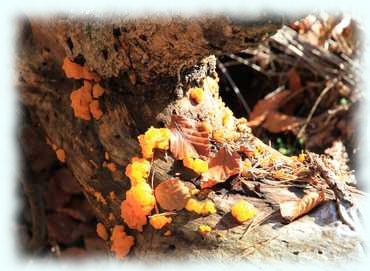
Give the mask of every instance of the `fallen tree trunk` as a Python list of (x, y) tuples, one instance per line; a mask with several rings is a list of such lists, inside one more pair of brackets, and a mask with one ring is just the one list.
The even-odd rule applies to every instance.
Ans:
[[(131, 184), (125, 175), (125, 168), (133, 156), (141, 156), (137, 136), (151, 126), (169, 127), (173, 113), (194, 120), (207, 120), (214, 129), (222, 127), (222, 114), (224, 107), (216, 89), (207, 102), (196, 105), (189, 97), (189, 88), (194, 87), (203, 87), (208, 78), (217, 80), (215, 57), (205, 56), (223, 51), (236, 52), (248, 46), (256, 45), (262, 38), (278, 28), (281, 23), (267, 22), (257, 24), (237, 23), (224, 18), (201, 19), (190, 22), (183, 19), (159, 19), (154, 23), (149, 20), (122, 20), (104, 21), (94, 18), (84, 21), (68, 18), (55, 18), (47, 21), (32, 20), (26, 23), (20, 38), (19, 63), (19, 88), (22, 103), (28, 108), (32, 121), (41, 127), (49, 144), (60, 154), (59, 159), (66, 164), (82, 187), (84, 193), (93, 207), (99, 220), (109, 229), (118, 224), (122, 224), (120, 205)], [(142, 234), (136, 234), (135, 254), (142, 257), (152, 256), (157, 257), (171, 250), (173, 256), (230, 256), (241, 255), (246, 257), (254, 253), (256, 245), (276, 239), (272, 224), (265, 225), (254, 235), (242, 238), (245, 227), (235, 224), (228, 214), (231, 204), (240, 198), (248, 198), (263, 214), (275, 214), (276, 208), (284, 199), (298, 198), (286, 189), (263, 185), (257, 189), (265, 197), (258, 197), (237, 193), (229, 194), (228, 190), (211, 191), (208, 195), (216, 204), (219, 211), (215, 215), (198, 218), (184, 211), (178, 212), (171, 228), (174, 236), (165, 238), (148, 226)], [(77, 117), (71, 105), (71, 92), (81, 87), (82, 80), (68, 80), (61, 68), (66, 57), (94, 72), (106, 92), (98, 100), (102, 115), (95, 119), (85, 120)], [(184, 172), (175, 159), (162, 153), (155, 157), (153, 167), (155, 185), (178, 174), (188, 181), (195, 181), (195, 177)], [(238, 138), (229, 144), (234, 147), (249, 146), (252, 150), (262, 143), (252, 135), (249, 128), (239, 132)], [(204, 239), (195, 231), (200, 224), (211, 224), (221, 233)], [(354, 238), (348, 241), (351, 252), (357, 243)], [(276, 220), (277, 227), (286, 232), (286, 227)], [(311, 245), (318, 242), (314, 234), (311, 239)], [(303, 248), (298, 242), (292, 249)], [(335, 240), (330, 246), (341, 246)]]

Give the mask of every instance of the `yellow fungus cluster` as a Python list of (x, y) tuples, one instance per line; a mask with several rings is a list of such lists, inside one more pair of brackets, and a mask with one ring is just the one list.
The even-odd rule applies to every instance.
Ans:
[(62, 68), (68, 78), (79, 79), (85, 79), (82, 87), (78, 89), (71, 92), (70, 97), (71, 102), (71, 106), (74, 112), (75, 117), (80, 118), (87, 121), (91, 119), (91, 116), (98, 120), (102, 117), (103, 113), (100, 108), (100, 104), (98, 98), (104, 94), (105, 89), (99, 85), (100, 77), (96, 74), (88, 70), (88, 68), (73, 62), (66, 57), (64, 60)]
[(215, 205), (211, 200), (207, 200), (199, 201), (195, 199), (191, 198), (192, 199), (189, 199), (185, 207), (185, 209), (191, 212), (194, 212), (201, 215), (207, 215), (216, 213), (216, 210)]
[(205, 236), (209, 234), (212, 230), (213, 229), (209, 226), (204, 224), (201, 224), (200, 226), (199, 224), (198, 231), (202, 236)]
[(172, 218), (167, 216), (163, 214), (158, 214), (160, 215), (155, 215), (150, 217), (150, 223), (154, 229), (158, 230), (163, 228), (166, 225), (171, 223), (172, 222)]
[(217, 129), (213, 131), (212, 136), (213, 139), (220, 143), (224, 143), (228, 141), (233, 141), (240, 137), (239, 133), (236, 132), (232, 130), (224, 129)]
[(113, 229), (111, 237), (112, 244), (111, 247), (111, 251), (115, 252), (117, 258), (122, 258), (126, 256), (129, 252), (131, 248), (134, 244), (134, 237), (127, 235), (122, 225), (115, 225)]
[(121, 215), (126, 224), (131, 228), (139, 231), (143, 231), (143, 227), (147, 222), (147, 217), (151, 212), (155, 205), (155, 198), (153, 194), (153, 190), (147, 182), (147, 179), (149, 175), (150, 167), (150, 162), (142, 158), (134, 157), (131, 162), (126, 168), (125, 174), (128, 176), (131, 182), (131, 187), (126, 193), (126, 198), (121, 204)]
[(208, 168), (208, 163), (205, 161), (201, 159), (197, 158), (185, 157), (185, 159), (183, 161), (184, 166), (191, 169), (198, 174), (201, 174), (207, 172)]
[(166, 150), (169, 148), (169, 144), (170, 136), (171, 134), (169, 129), (165, 128), (156, 128), (150, 127), (145, 133), (145, 134), (139, 136), (138, 139), (141, 147), (142, 153), (144, 158), (148, 159), (152, 157), (153, 155), (153, 149), (157, 148), (160, 149)]
[(234, 218), (241, 223), (242, 223), (252, 218), (256, 215), (257, 210), (256, 209), (253, 205), (248, 202), (244, 200), (241, 200), (232, 206), (231, 213)]
[(197, 87), (195, 88), (191, 88), (189, 91), (189, 95), (191, 100), (195, 102), (197, 104), (201, 103), (204, 99), (204, 90), (201, 88)]
[(122, 202), (121, 207), (121, 213), (122, 217), (126, 223), (130, 228), (142, 231), (144, 226), (147, 222), (146, 216), (150, 214), (153, 209), (155, 205), (155, 198), (152, 190), (148, 183), (141, 182), (130, 188), (126, 193), (126, 199)]
[(101, 80), (100, 79), (98, 75), (88, 70), (87, 67), (79, 65), (79, 64), (73, 62), (66, 57), (64, 60), (62, 68), (64, 70), (66, 77), (76, 79), (80, 79), (93, 80), (97, 82)]
[(98, 236), (99, 237), (103, 240), (105, 241), (108, 240), (108, 233), (105, 227), (102, 223), (98, 223), (96, 227), (96, 231)]
[[(134, 157), (131, 162), (126, 168), (125, 174), (128, 176), (131, 182), (131, 188), (126, 193), (126, 198), (121, 204), (121, 215), (124, 221), (131, 229), (135, 229), (139, 231), (143, 231), (143, 227), (147, 222), (147, 216), (151, 213), (155, 206), (156, 202), (153, 192), (153, 190), (147, 182), (150, 171), (150, 162), (147, 160), (153, 156), (153, 149), (157, 148), (165, 150), (169, 148), (170, 130), (166, 128), (155, 128), (151, 127), (144, 134), (139, 136), (138, 139), (142, 150), (143, 158)], [(154, 225), (158, 228), (159, 219), (158, 218), (153, 221), (158, 223)]]
[(139, 183), (146, 182), (149, 175), (150, 169), (150, 162), (145, 159), (136, 157), (134, 157), (133, 159), (132, 157), (132, 161), (126, 168), (126, 169), (125, 173), (127, 177), (129, 177), (132, 186), (134, 186)]
[(132, 201), (136, 201), (141, 207), (144, 212), (149, 214), (154, 207), (155, 203), (155, 198), (153, 194), (153, 190), (151, 188), (149, 184), (145, 183), (141, 182), (143, 183), (139, 183), (136, 185), (131, 187), (126, 193), (126, 200)]

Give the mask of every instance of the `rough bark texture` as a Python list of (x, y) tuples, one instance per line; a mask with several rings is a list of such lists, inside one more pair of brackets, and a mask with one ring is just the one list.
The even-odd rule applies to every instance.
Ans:
[[(29, 109), (32, 121), (42, 128), (44, 137), (66, 152), (66, 164), (78, 181), (100, 220), (109, 228), (116, 224), (122, 224), (120, 206), (124, 193), (129, 187), (129, 181), (124, 175), (125, 167), (133, 156), (139, 155), (137, 136), (152, 125), (157, 127), (169, 123), (169, 118), (173, 110), (180, 114), (203, 119), (209, 118), (210, 113), (217, 110), (218, 105), (207, 104), (194, 110), (187, 99), (182, 98), (189, 86), (200, 84), (206, 76), (215, 77), (215, 59), (211, 57), (199, 62), (206, 56), (223, 51), (234, 52), (257, 44), (263, 37), (272, 33), (280, 26), (279, 22), (265, 22), (259, 23), (235, 22), (223, 17), (187, 21), (183, 18), (150, 20), (116, 19), (107, 22), (95, 17), (83, 20), (65, 17), (45, 20), (31, 20), (24, 23), (23, 31), (19, 38), (18, 65), (19, 79), (18, 86), (22, 103)], [(138, 234), (134, 254), (141, 257), (155, 257), (167, 253), (172, 256), (206, 257), (210, 256), (252, 258), (267, 257), (280, 258), (295, 257), (300, 253), (332, 258), (344, 253), (350, 257), (360, 250), (357, 239), (344, 225), (333, 225), (337, 219), (331, 205), (326, 205), (310, 216), (284, 227), (278, 222), (265, 224), (253, 234), (239, 240), (246, 227), (234, 224), (227, 214), (231, 204), (241, 196), (222, 191), (209, 194), (223, 212), (204, 218), (195, 217), (186, 212), (180, 212), (172, 226), (173, 236), (165, 238), (147, 226), (143, 234)], [(81, 82), (65, 78), (61, 66), (66, 56), (96, 72), (102, 79), (101, 84), (108, 90), (99, 101), (104, 115), (98, 120), (86, 121), (76, 118), (70, 105), (70, 92), (80, 87)], [(173, 175), (174, 161), (170, 158), (159, 157), (155, 163), (155, 181), (159, 182)], [(196, 232), (197, 225), (205, 222), (225, 232), (224, 235), (203, 239)], [(102, 166), (105, 160), (105, 152), (109, 153), (111, 161), (118, 165), (118, 171), (112, 172)], [(249, 198), (255, 205), (270, 211), (274, 208), (255, 198)], [(304, 235), (304, 244), (299, 239), (300, 226), (311, 230)], [(337, 230), (343, 230), (346, 242), (335, 238)], [(109, 196), (111, 191), (115, 191), (116, 197)], [(326, 230), (329, 237), (324, 236)]]

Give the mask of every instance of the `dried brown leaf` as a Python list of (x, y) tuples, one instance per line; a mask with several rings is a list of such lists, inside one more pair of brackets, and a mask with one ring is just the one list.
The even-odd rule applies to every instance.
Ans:
[(223, 182), (231, 176), (239, 173), (241, 169), (241, 159), (240, 155), (236, 152), (232, 152), (224, 147), (222, 147), (213, 158), (209, 161), (208, 168), (208, 176), (207, 174), (208, 179), (213, 181), (217, 183)]
[(294, 131), (298, 132), (299, 127), (303, 124), (304, 120), (293, 116), (281, 113), (277, 111), (272, 111), (274, 112), (269, 112), (263, 124), (263, 127), (273, 133), (277, 133), (289, 131)]
[(296, 69), (294, 68), (293, 68), (289, 70), (287, 74), (288, 78), (288, 81), (289, 89), (293, 92), (300, 90), (302, 87), (301, 80), (299, 75)]
[(312, 192), (306, 195), (302, 198), (298, 200), (285, 201), (285, 202), (280, 203), (280, 211), (283, 218), (291, 222), (292, 221), (301, 216), (309, 212), (310, 211), (325, 200), (325, 195), (323, 191), (319, 191), (321, 192)]
[(158, 203), (160, 207), (168, 211), (179, 210), (184, 208), (188, 200), (191, 196), (189, 188), (181, 181), (177, 179), (168, 179), (158, 185), (155, 189), (155, 196)]
[(179, 115), (172, 115), (170, 129), (171, 133), (170, 142), (170, 149), (172, 153), (176, 159), (182, 160), (186, 157), (198, 158), (200, 155), (208, 157), (209, 153), (209, 133), (204, 127), (201, 123)]
[(260, 125), (266, 118), (270, 112), (272, 112), (277, 111), (281, 104), (291, 93), (290, 91), (284, 90), (272, 96), (268, 96), (261, 100), (254, 106), (253, 110), (250, 115), (250, 118), (248, 122), (248, 126), (252, 127)]

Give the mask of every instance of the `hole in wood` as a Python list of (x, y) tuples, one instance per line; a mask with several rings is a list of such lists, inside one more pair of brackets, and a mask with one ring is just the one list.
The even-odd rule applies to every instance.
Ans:
[(71, 38), (69, 36), (66, 41), (68, 48), (72, 51), (74, 46)]

